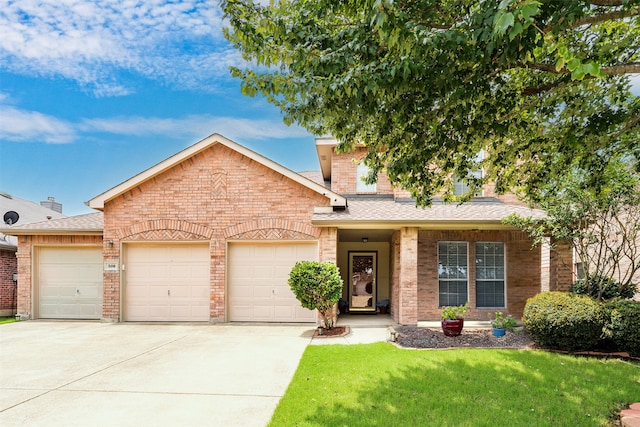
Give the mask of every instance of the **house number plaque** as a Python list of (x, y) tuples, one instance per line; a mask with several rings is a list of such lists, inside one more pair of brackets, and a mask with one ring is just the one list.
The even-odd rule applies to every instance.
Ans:
[(107, 272), (118, 272), (119, 268), (119, 262), (120, 261), (117, 260), (113, 261), (108, 261), (104, 262), (104, 271)]

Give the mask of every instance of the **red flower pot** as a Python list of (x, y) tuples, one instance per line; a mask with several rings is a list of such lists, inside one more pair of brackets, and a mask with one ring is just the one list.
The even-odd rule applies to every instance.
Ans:
[(442, 329), (445, 335), (451, 337), (460, 335), (463, 328), (464, 319), (442, 319), (441, 322)]

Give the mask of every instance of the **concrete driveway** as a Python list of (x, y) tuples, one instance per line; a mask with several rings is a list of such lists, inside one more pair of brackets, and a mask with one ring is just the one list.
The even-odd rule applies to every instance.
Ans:
[(313, 332), (313, 326), (292, 326), (137, 324), (110, 324), (94, 322), (29, 321), (0, 326), (0, 426), (265, 426), (286, 389)]

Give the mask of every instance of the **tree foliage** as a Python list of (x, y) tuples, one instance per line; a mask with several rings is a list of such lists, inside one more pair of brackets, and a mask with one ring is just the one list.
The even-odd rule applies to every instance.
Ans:
[(342, 294), (343, 282), (336, 265), (330, 262), (300, 261), (295, 264), (290, 273), (288, 283), (293, 292), (303, 307), (311, 310), (317, 309), (322, 316), (325, 328), (332, 329), (333, 325), (333, 320), (332, 311)]
[[(371, 168), (370, 183), (378, 172), (385, 171), (392, 182), (410, 191), (420, 204), (428, 204), (433, 196), (444, 190), (445, 197), (451, 195), (453, 176), (469, 179), (470, 195), (487, 181), (494, 181), (498, 192), (509, 191), (535, 199), (540, 185), (559, 178), (569, 168), (580, 168), (594, 187), (600, 185), (599, 175), (610, 159), (622, 155), (640, 158), (640, 99), (630, 92), (629, 73), (640, 73), (640, 0), (277, 0), (264, 7), (247, 0), (225, 0), (221, 2), (232, 27), (224, 33), (252, 65), (244, 69), (232, 68), (232, 74), (242, 79), (242, 91), (249, 96), (261, 94), (282, 110), (286, 123), (296, 122), (317, 135), (331, 134), (340, 141), (338, 149), (345, 152), (362, 143), (369, 149), (365, 161)], [(468, 173), (481, 167), (486, 171), (481, 178)], [(481, 149), (487, 154), (481, 165), (476, 159)]]
[(515, 215), (509, 217), (504, 221), (528, 232), (536, 244), (545, 243), (549, 237), (556, 241), (569, 241), (584, 268), (584, 274), (589, 285), (598, 288), (587, 292), (598, 299), (605, 298), (611, 284), (615, 283), (616, 290), (623, 294), (635, 292), (634, 278), (640, 271), (640, 178), (625, 160), (613, 159), (608, 168), (604, 169), (602, 179), (605, 184), (596, 190), (586, 185), (579, 172), (567, 173), (562, 185), (547, 185), (542, 192), (541, 207), (548, 213), (544, 219), (526, 218)]

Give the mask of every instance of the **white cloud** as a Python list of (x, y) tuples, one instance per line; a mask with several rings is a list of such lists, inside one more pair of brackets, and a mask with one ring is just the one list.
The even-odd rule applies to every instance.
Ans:
[(288, 127), (279, 119), (270, 120), (260, 119), (256, 120), (227, 117), (219, 117), (208, 115), (192, 115), (182, 118), (163, 118), (125, 117), (90, 119), (85, 119), (77, 128), (83, 132), (97, 132), (124, 135), (141, 136), (161, 135), (170, 137), (183, 138), (187, 137), (198, 138), (203, 138), (213, 133), (219, 133), (233, 139), (255, 140), (273, 138), (286, 138), (308, 136), (308, 132), (302, 128), (297, 126)]
[(17, 141), (40, 141), (48, 143), (66, 143), (73, 142), (76, 138), (76, 133), (72, 125), (68, 123), (51, 116), (36, 112), (20, 110), (10, 106), (2, 105), (1, 113), (2, 117), (0, 121), (0, 140)]
[[(213, 133), (219, 133), (233, 139), (244, 140), (255, 140), (303, 137), (310, 135), (303, 128), (296, 126), (287, 127), (279, 118), (255, 120), (231, 117), (220, 117), (209, 115), (193, 115), (177, 118), (139, 117), (85, 118), (76, 123), (62, 120), (39, 112), (22, 110), (9, 105), (0, 103), (0, 113), (2, 117), (0, 124), (0, 140), (22, 142), (71, 143), (82, 137), (104, 134), (144, 137), (162, 136), (166, 138), (191, 139), (201, 139)], [(0, 100), (4, 97), (0, 92)]]
[(33, 76), (51, 76), (71, 79), (100, 96), (127, 94), (131, 89), (117, 80), (120, 72), (132, 72), (173, 86), (211, 90), (211, 80), (228, 77), (227, 66), (241, 63), (240, 55), (223, 39), (221, 30), (223, 23), (222, 12), (213, 0), (185, 0), (178, 2), (159, 0), (146, 0), (142, 2), (130, 0), (102, 0), (98, 2), (86, 0), (36, 0), (0, 1), (0, 26), (3, 30), (0, 40), (0, 64), (11, 72)]

